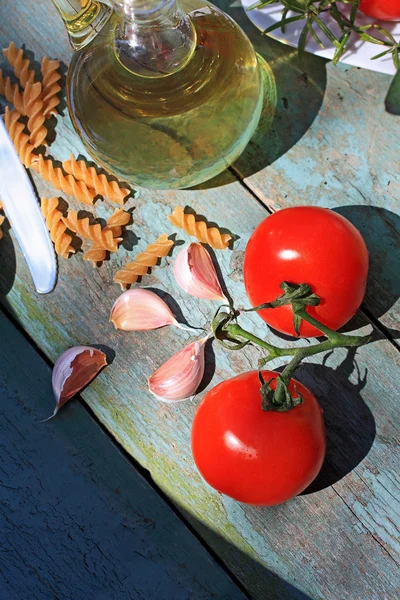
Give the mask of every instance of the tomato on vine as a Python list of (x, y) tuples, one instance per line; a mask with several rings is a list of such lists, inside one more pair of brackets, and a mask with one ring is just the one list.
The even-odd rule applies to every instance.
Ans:
[[(293, 284), (307, 283), (320, 299), (319, 306), (308, 306), (306, 310), (312, 316), (331, 329), (336, 330), (348, 322), (357, 311), (364, 297), (368, 272), (368, 253), (366, 245), (359, 231), (347, 219), (328, 209), (310, 206), (301, 206), (281, 210), (267, 217), (257, 228), (249, 240), (245, 253), (244, 266), (244, 280), (247, 293), (252, 305), (256, 306), (273, 301), (283, 292), (280, 286), (283, 281)], [(297, 335), (294, 328), (292, 307), (288, 305), (260, 310), (258, 314), (272, 327), (279, 331), (293, 336)], [(300, 327), (300, 337), (320, 336), (320, 330), (303, 320)]]
[[(300, 400), (299, 404), (288, 410), (284, 409), (262, 410), (259, 373), (251, 371), (222, 382), (207, 393), (198, 408), (193, 421), (191, 442), (193, 456), (197, 467), (203, 477), (212, 487), (238, 501), (256, 505), (269, 506), (279, 504), (292, 498), (304, 490), (315, 478), (320, 470), (325, 456), (326, 444), (322, 410), (313, 394), (303, 385), (292, 379), (289, 386), (292, 396)], [(262, 370), (262, 378), (274, 390), (278, 373)]]

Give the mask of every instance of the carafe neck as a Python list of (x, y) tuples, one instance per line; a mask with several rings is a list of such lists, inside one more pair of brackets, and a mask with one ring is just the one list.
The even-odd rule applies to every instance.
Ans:
[(189, 16), (184, 13), (175, 0), (118, 0), (113, 2), (115, 9), (122, 19), (116, 33), (115, 48), (118, 59), (123, 66), (133, 73), (142, 77), (155, 78), (168, 76), (182, 69), (190, 60), (195, 50), (196, 44), (196, 32)]
[(52, 1), (62, 18), (68, 32), (71, 44), (75, 50), (79, 50), (91, 41), (98, 34), (110, 17), (112, 13), (111, 8), (101, 2), (89, 0), (52, 0)]

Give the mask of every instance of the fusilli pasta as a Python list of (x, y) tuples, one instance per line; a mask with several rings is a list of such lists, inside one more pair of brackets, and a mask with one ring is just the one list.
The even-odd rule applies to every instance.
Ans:
[(76, 181), (74, 177), (70, 175), (64, 175), (61, 169), (54, 166), (51, 158), (44, 159), (41, 154), (38, 158), (38, 162), (32, 163), (32, 168), (38, 172), (45, 180), (51, 183), (56, 188), (67, 194), (75, 196), (79, 201), (85, 204), (93, 204), (95, 198), (97, 194), (93, 189), (88, 188), (84, 182)]
[(39, 157), (33, 153), (34, 149), (33, 145), (29, 143), (29, 136), (23, 132), (24, 126), (19, 120), (21, 114), (15, 110), (10, 111), (6, 106), (4, 119), (6, 128), (22, 163), (27, 167), (32, 166), (39, 161)]
[(61, 90), (61, 86), (58, 83), (62, 75), (58, 71), (60, 64), (59, 60), (51, 60), (47, 57), (43, 57), (41, 65), (41, 70), (43, 79), (42, 83), (43, 87), (42, 93), (43, 105), (43, 113), (46, 118), (48, 118), (52, 115), (57, 115), (58, 113), (56, 108), (60, 102), (58, 94)]
[(44, 125), (45, 117), (43, 113), (42, 86), (41, 82), (32, 83), (28, 82), (24, 90), (23, 96), (24, 112), (28, 117), (28, 129), (30, 133), (29, 139), (35, 148), (45, 143), (45, 139), (47, 134), (47, 129)]
[(84, 238), (92, 241), (95, 247), (101, 247), (111, 252), (116, 252), (118, 245), (118, 240), (114, 239), (112, 231), (106, 228), (102, 229), (100, 223), (96, 223), (91, 226), (89, 217), (85, 217), (80, 220), (76, 211), (70, 210), (67, 216), (62, 218), (63, 222), (67, 227), (68, 229)]
[(50, 235), (55, 247), (56, 253), (63, 258), (68, 258), (70, 254), (74, 253), (75, 251), (71, 244), (73, 238), (65, 232), (67, 228), (62, 219), (62, 212), (58, 208), (59, 201), (57, 197), (53, 197), (49, 199), (47, 198), (41, 198), (41, 210), (46, 222)]
[(93, 188), (100, 195), (105, 196), (117, 204), (123, 204), (124, 198), (129, 194), (131, 190), (124, 188), (120, 188), (116, 181), (108, 181), (106, 176), (103, 174), (98, 174), (94, 167), (87, 167), (86, 163), (82, 160), (78, 161), (71, 155), (69, 160), (63, 162), (63, 167), (66, 172), (73, 175), (77, 180), (85, 182), (87, 186)]
[(13, 68), (16, 76), (19, 80), (22, 87), (24, 88), (28, 82), (33, 82), (35, 77), (34, 71), (30, 69), (30, 64), (29, 60), (23, 58), (23, 50), (16, 47), (14, 42), (11, 42), (8, 48), (3, 49), (3, 53), (6, 57)]
[(196, 221), (195, 215), (189, 213), (185, 213), (182, 206), (177, 206), (171, 215), (168, 217), (172, 224), (184, 230), (188, 235), (196, 237), (200, 242), (209, 244), (213, 249), (225, 249), (227, 248), (232, 237), (229, 233), (221, 233), (217, 227), (208, 227), (205, 221)]
[(4, 77), (1, 68), (0, 71), (0, 95), (4, 96), (9, 103), (13, 104), (15, 108), (20, 114), (24, 114), (23, 96), (21, 92), (17, 83), (12, 83), (9, 77)]
[[(121, 240), (122, 228), (130, 222), (131, 216), (130, 214), (122, 209), (116, 209), (114, 213), (108, 218), (106, 227), (102, 230), (108, 229), (111, 230), (114, 238), (118, 244)], [(92, 261), (94, 268), (99, 263), (105, 260), (107, 251), (103, 246), (93, 243), (92, 247), (84, 254), (84, 260)]]
[(142, 276), (146, 274), (150, 268), (155, 266), (160, 258), (167, 256), (171, 249), (174, 243), (173, 240), (168, 239), (167, 234), (164, 234), (158, 238), (155, 243), (148, 245), (144, 252), (138, 254), (134, 260), (126, 265), (125, 267), (117, 272), (114, 277), (114, 282), (119, 283), (122, 289), (126, 289), (127, 286), (136, 282), (139, 276)]

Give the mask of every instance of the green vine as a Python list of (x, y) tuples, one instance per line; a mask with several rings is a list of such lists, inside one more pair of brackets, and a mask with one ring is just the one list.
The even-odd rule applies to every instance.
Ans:
[[(212, 326), (213, 334), (220, 344), (230, 350), (239, 350), (248, 344), (256, 345), (266, 350), (266, 355), (259, 360), (259, 368), (263, 367), (269, 362), (277, 358), (292, 357), (290, 361), (276, 379), (265, 382), (260, 374), (262, 405), (263, 410), (286, 411), (298, 405), (303, 400), (297, 393), (294, 397), (289, 390), (292, 377), (297, 368), (305, 358), (340, 347), (351, 348), (362, 346), (371, 341), (371, 336), (356, 336), (343, 334), (331, 329), (309, 314), (306, 310), (307, 306), (317, 306), (320, 300), (318, 296), (314, 294), (308, 284), (291, 284), (283, 281), (280, 287), (284, 293), (272, 302), (263, 304), (250, 309), (236, 310), (232, 307), (224, 306), (219, 308), (213, 320)], [(301, 346), (293, 348), (280, 348), (258, 337), (241, 327), (237, 320), (241, 312), (257, 311), (269, 308), (274, 308), (288, 304), (292, 306), (294, 318), (294, 328), (299, 333), (302, 319), (317, 328), (327, 339), (314, 345)]]

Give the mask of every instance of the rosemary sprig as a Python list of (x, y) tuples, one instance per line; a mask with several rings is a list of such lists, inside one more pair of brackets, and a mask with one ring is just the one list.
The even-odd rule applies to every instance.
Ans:
[[(272, 24), (262, 34), (267, 34), (279, 28), (284, 32), (287, 25), (294, 22), (305, 21), (299, 36), (298, 45), (299, 59), (303, 58), (306, 45), (310, 35), (322, 49), (324, 45), (317, 33), (316, 29), (322, 32), (335, 47), (335, 53), (333, 59), (334, 65), (338, 62), (347, 49), (350, 36), (357, 36), (360, 40), (382, 46), (384, 50), (372, 58), (373, 61), (386, 55), (391, 55), (396, 69), (400, 69), (400, 43), (393, 37), (391, 33), (376, 23), (362, 26), (356, 24), (360, 0), (258, 0), (247, 10), (260, 9), (275, 4), (280, 4), (282, 8), (282, 17), (280, 21)], [(321, 18), (322, 13), (329, 13), (341, 30), (338, 36)], [(350, 15), (346, 16), (341, 9), (343, 4), (351, 5)]]

